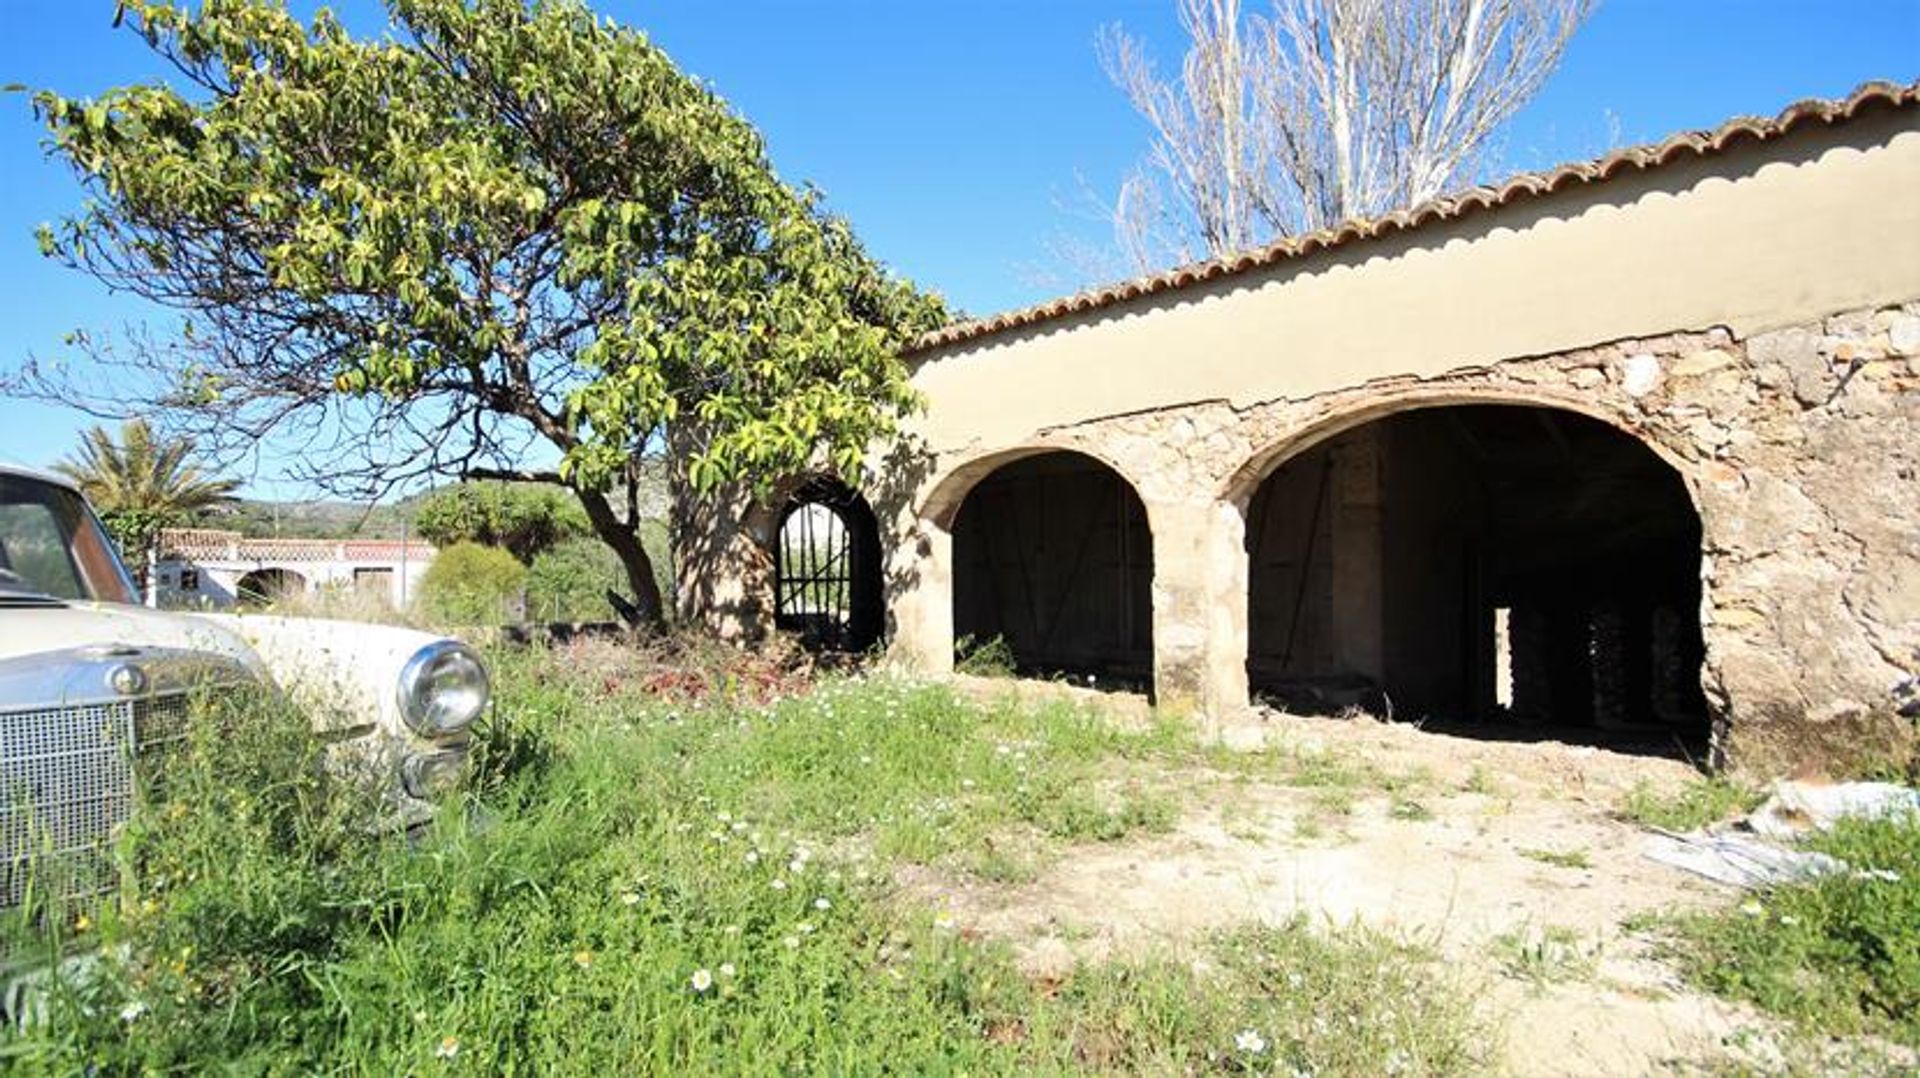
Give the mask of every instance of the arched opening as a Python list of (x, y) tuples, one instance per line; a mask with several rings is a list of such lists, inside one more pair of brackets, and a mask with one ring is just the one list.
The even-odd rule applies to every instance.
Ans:
[(776, 628), (798, 634), (808, 648), (862, 653), (877, 644), (884, 634), (884, 606), (878, 520), (865, 498), (836, 479), (812, 479), (796, 491), (783, 508), (775, 534), (775, 574)]
[(1263, 480), (1247, 506), (1249, 682), (1255, 695), (1295, 711), (1337, 711), (1351, 706), (1504, 736), (1543, 736), (1697, 749), (1706, 744), (1709, 723), (1700, 681), (1700, 523), (1681, 476), (1647, 446), (1610, 424), (1565, 410), (1521, 405), (1459, 404), (1404, 411), (1354, 427), (1293, 456)]
[(971, 653), (999, 655), (1025, 676), (1068, 676), (1120, 688), (1150, 689), (1152, 681), (1152, 541), (1144, 506), (1130, 484), (1110, 467), (1088, 456), (1068, 451), (1051, 451), (1009, 462), (984, 477), (966, 494), (952, 522), (953, 629), (962, 665)]
[(287, 569), (274, 567), (251, 571), (240, 577), (235, 586), (236, 601), (241, 607), (254, 608), (265, 607), (305, 593), (308, 584), (303, 575)]

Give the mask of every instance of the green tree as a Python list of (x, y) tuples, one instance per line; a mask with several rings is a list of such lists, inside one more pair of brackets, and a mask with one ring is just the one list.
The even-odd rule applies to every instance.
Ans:
[[(566, 539), (591, 534), (591, 525), (579, 504), (562, 488), (547, 484), (527, 484), (492, 481), (471, 481), (442, 488), (422, 497), (414, 511), (413, 524), (418, 534), (439, 547), (465, 541), (506, 548), (524, 563), (532, 563), (541, 552)], [(616, 568), (620, 562), (608, 551)]]
[(191, 439), (157, 436), (147, 421), (135, 418), (122, 424), (117, 435), (95, 424), (84, 433), (79, 451), (54, 465), (54, 471), (74, 482), (96, 510), (144, 584), (146, 558), (161, 528), (183, 525), (208, 510), (232, 501), (239, 481), (208, 475), (196, 461)]
[[(698, 492), (742, 482), (760, 488), (820, 460), (849, 476), (915, 400), (897, 350), (944, 317), (941, 304), (880, 267), (814, 195), (778, 180), (755, 130), (639, 33), (600, 20), (572, 0), (387, 0), (392, 30), (380, 40), (356, 40), (324, 9), (308, 26), (267, 0), (209, 0), (192, 10), (167, 0), (123, 0), (124, 23), (177, 69), (182, 88), (135, 84), (87, 101), (44, 91), (34, 98), (54, 155), (71, 166), (90, 197), (82, 211), (39, 234), (47, 255), (184, 314), (178, 335), (91, 346), (96, 361), (125, 364), (148, 376), (155, 402), (213, 436), (245, 443), (290, 427), (314, 435), (305, 475), (339, 489), (389, 488), (424, 474), (556, 481), (573, 489), (596, 534), (618, 554), (644, 620), (662, 624), (660, 593), (632, 520), (609, 501), (624, 486), (632, 504), (642, 450), (669, 449), (674, 470)], [(551, 471), (525, 468), (530, 446), (544, 441), (559, 462)]]
[(418, 597), (421, 613), (433, 624), (456, 627), (489, 626), (516, 620), (512, 609), (526, 582), (527, 568), (504, 549), (464, 541), (439, 551), (421, 578)]

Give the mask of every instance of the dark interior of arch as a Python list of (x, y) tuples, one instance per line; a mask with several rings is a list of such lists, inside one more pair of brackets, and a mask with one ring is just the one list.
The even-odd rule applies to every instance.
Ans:
[(262, 607), (299, 595), (304, 591), (306, 581), (301, 575), (291, 570), (279, 568), (266, 568), (249, 572), (238, 579), (235, 590), (237, 602), (243, 606)]
[(1289, 460), (1263, 483), (1249, 505), (1249, 680), (1256, 694), (1296, 711), (1336, 712), (1350, 706), (1502, 736), (1552, 736), (1650, 747), (1698, 749), (1709, 731), (1700, 683), (1700, 525), (1682, 481), (1673, 469), (1633, 437), (1597, 420), (1558, 409), (1473, 404), (1406, 411), (1352, 429)]
[(782, 511), (775, 543), (776, 628), (797, 634), (805, 645), (816, 650), (864, 652), (879, 642), (884, 634), (884, 603), (881, 556), (877, 519), (866, 499), (836, 479), (813, 479), (796, 491)]
[(1030, 676), (1094, 677), (1100, 685), (1150, 690), (1152, 678), (1152, 543), (1143, 504), (1128, 482), (1106, 465), (1079, 453), (1053, 452), (1014, 461), (987, 475), (967, 494), (953, 522), (953, 608), (955, 640), (963, 646), (1003, 640), (1016, 672)]

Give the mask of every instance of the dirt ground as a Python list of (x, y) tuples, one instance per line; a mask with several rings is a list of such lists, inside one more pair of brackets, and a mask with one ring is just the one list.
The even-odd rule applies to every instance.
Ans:
[(1646, 859), (1640, 852), (1645, 833), (1614, 815), (1637, 782), (1676, 788), (1698, 774), (1684, 762), (1553, 743), (1492, 743), (1366, 719), (1324, 719), (1266, 715), (1262, 730), (1268, 751), (1299, 751), (1365, 761), (1374, 772), (1418, 776), (1396, 790), (1356, 784), (1330, 812), (1327, 789), (1202, 769), (1160, 777), (1183, 806), (1171, 833), (1118, 843), (1076, 847), (1048, 859), (1033, 881), (1006, 885), (915, 869), (901, 880), (910, 893), (949, 906), (963, 926), (1010, 941), (1030, 974), (1061, 974), (1076, 961), (1181, 945), (1212, 930), (1252, 921), (1280, 922), (1300, 914), (1330, 925), (1363, 924), (1428, 944), (1454, 969), (1484, 988), (1485, 1007), (1505, 1032), (1503, 1071), (1520, 1075), (1623, 1075), (1777, 1066), (1780, 1027), (1754, 1010), (1693, 992), (1622, 922), (1638, 913), (1729, 902), (1735, 892)]

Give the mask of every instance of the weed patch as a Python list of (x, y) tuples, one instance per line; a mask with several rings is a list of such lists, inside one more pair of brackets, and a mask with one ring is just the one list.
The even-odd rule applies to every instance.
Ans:
[(1583, 870), (1592, 869), (1592, 861), (1587, 851), (1578, 849), (1568, 850), (1555, 850), (1532, 848), (1522, 848), (1517, 851), (1524, 858), (1560, 868)]
[(1596, 950), (1574, 929), (1559, 925), (1549, 925), (1539, 929), (1528, 928), (1500, 934), (1493, 941), (1494, 956), (1504, 972), (1513, 977), (1530, 981), (1538, 985), (1588, 979), (1595, 969)]
[(1621, 807), (1621, 816), (1630, 822), (1677, 832), (1691, 831), (1745, 813), (1758, 805), (1763, 795), (1758, 791), (1732, 780), (1716, 776), (1695, 779), (1673, 793), (1660, 793), (1643, 781), (1630, 791)]
[(1171, 723), (1126, 734), (1077, 706), (972, 706), (942, 689), (883, 679), (829, 677), (813, 685), (732, 674), (720, 663), (697, 674), (699, 691), (660, 692), (657, 665), (632, 665), (600, 646), (589, 652), (502, 651), (493, 656), (498, 711), (477, 744), (479, 781), (413, 843), (380, 834), (365, 793), (314, 765), (322, 751), (299, 716), (244, 716), (242, 736), (205, 735), (119, 840), (120, 887), (84, 922), (63, 922), (55, 947), (92, 956), (86, 976), (55, 976), (43, 1024), (0, 1033), (0, 1056), (18, 1073), (266, 1072), (275, 1073), (1028, 1073), (1306, 1069), (1323, 1074), (1460, 1073), (1484, 1057), (1464, 994), (1441, 985), (1430, 957), (1378, 937), (1289, 926), (1223, 937), (1204, 968), (1163, 958), (1084, 966), (1059, 984), (1031, 984), (1000, 946), (970, 937), (943, 912), (902, 907), (891, 881), (896, 861), (947, 859), (991, 880), (1030, 880), (1050, 848), (1167, 830), (1180, 807), (1167, 791), (1123, 778), (1126, 761), (1192, 760), (1192, 737)]
[(1842, 819), (1830, 832), (1814, 837), (1807, 845), (1846, 862), (1854, 870), (1776, 888), (1745, 900), (1729, 909), (1673, 918), (1667, 944), (1691, 980), (1714, 993), (1745, 1000), (1826, 1034), (1874, 1033), (1920, 1048), (1920, 820), (1910, 815), (1899, 819)]

